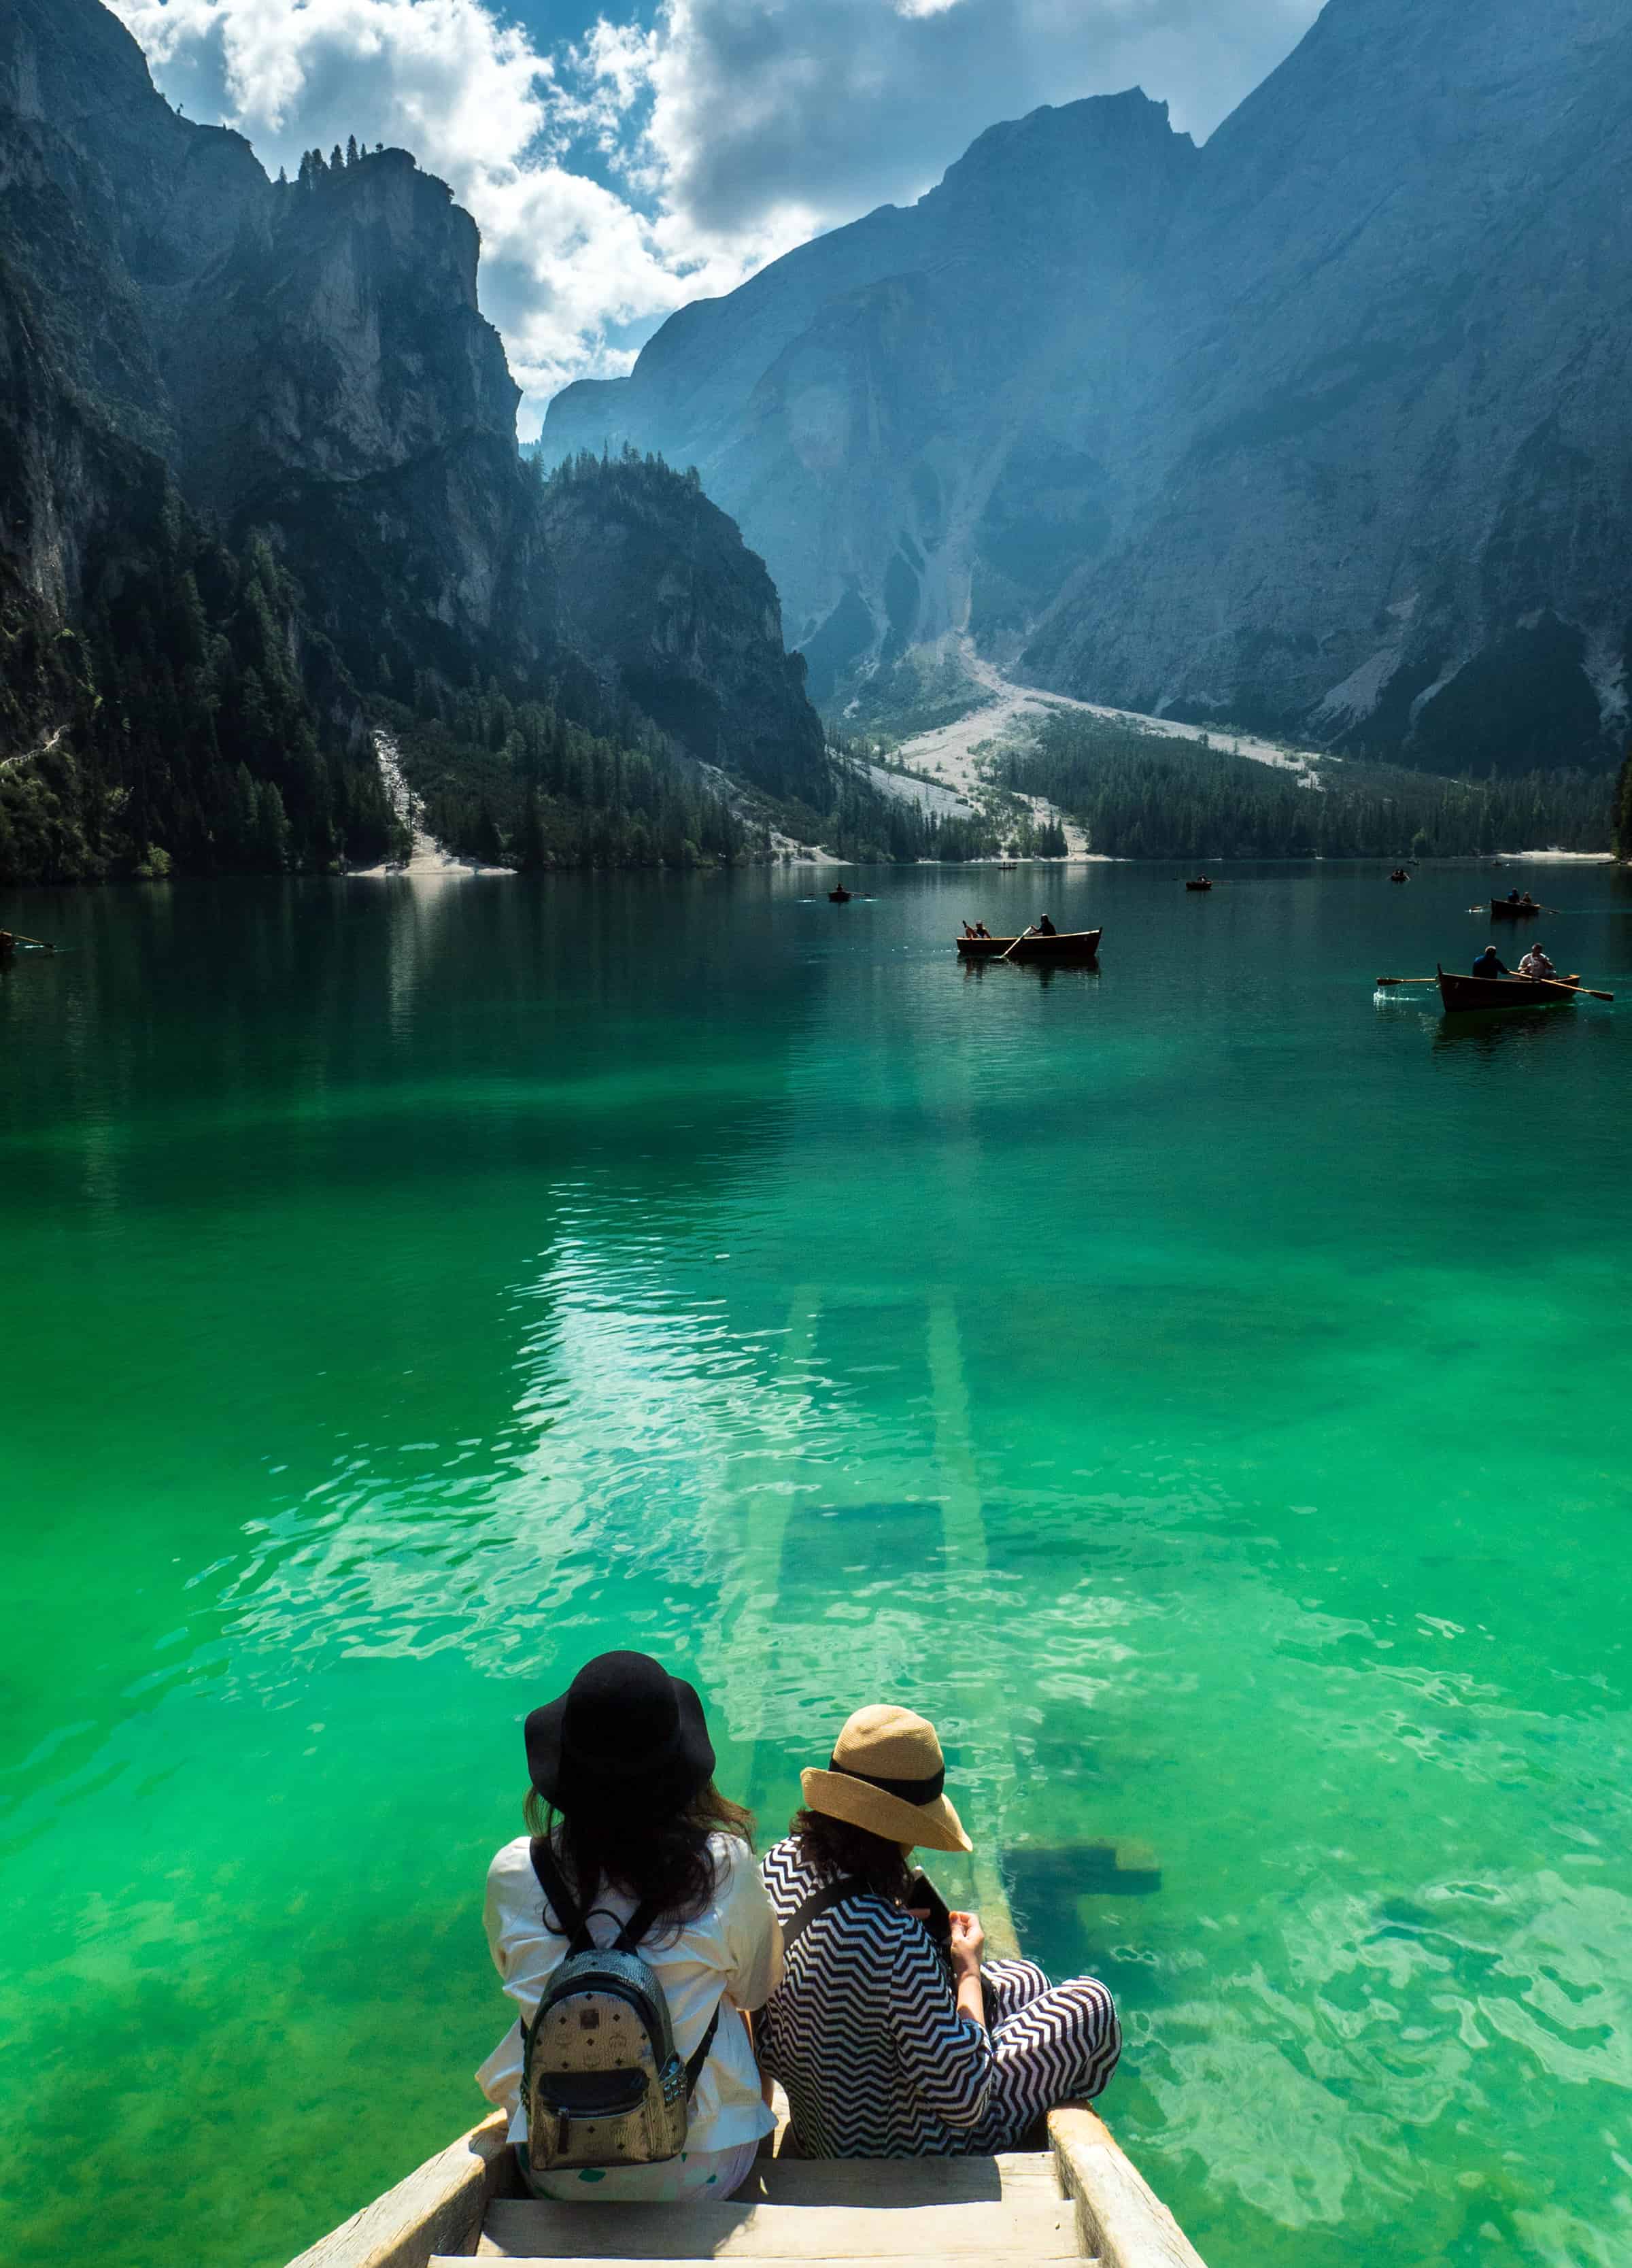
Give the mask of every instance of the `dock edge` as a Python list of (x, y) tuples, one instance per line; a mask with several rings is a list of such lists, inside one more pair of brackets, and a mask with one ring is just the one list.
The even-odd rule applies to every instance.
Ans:
[(289, 2268), (423, 2268), (434, 2255), (474, 2255), (489, 2200), (508, 2184), (511, 2172), (507, 2114), (496, 2112), (364, 2207), (289, 2264)]
[(1204, 2264), (1180, 2226), (1123, 2152), (1100, 2117), (1084, 2103), (1070, 2103), (1050, 2111), (1047, 2120), (1048, 2133), (1063, 2189), (1076, 2205), (1084, 2254), (1104, 2268), (1204, 2268)]

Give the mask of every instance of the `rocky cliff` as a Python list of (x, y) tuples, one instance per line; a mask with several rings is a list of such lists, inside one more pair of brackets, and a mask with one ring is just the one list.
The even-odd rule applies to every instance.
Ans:
[[(137, 45), (97, 0), (0, 0), (0, 601), (37, 658), (56, 628), (78, 636), (70, 669), (11, 671), (0, 710), (10, 756), (74, 716), (72, 742), (96, 737), (106, 808), (129, 806), (132, 767), (144, 782), (136, 800), (158, 843), (196, 861), (218, 831), (210, 762), (274, 762), (275, 732), (247, 747), (237, 729), (240, 706), (257, 719), (270, 677), (305, 706), (306, 762), (278, 779), (298, 856), (376, 849), (343, 814), (356, 803), (376, 836), (381, 824), (364, 722), (372, 696), (437, 706), (446, 688), (495, 681), (512, 701), (545, 700), (601, 733), (631, 707), (608, 648), (599, 687), (574, 645), (539, 479), (516, 455), (516, 386), (477, 299), (478, 232), (445, 188), (398, 150), (306, 164), (296, 182), (270, 182), (241, 137), (181, 121), (154, 90)], [(783, 646), (774, 592), (756, 589), (745, 630), (743, 589), (764, 574), (720, 515), (698, 546), (696, 500), (675, 482), (673, 548), (692, 552), (685, 666), (718, 711), (710, 743), (751, 775), (825, 800), (821, 733)], [(130, 640), (154, 658), (132, 697), (153, 696), (151, 747), (111, 748), (99, 687), (131, 666)], [(662, 647), (676, 635), (673, 590), (619, 563), (615, 584), (629, 637)], [(175, 799), (191, 815), (166, 828), (164, 789), (152, 784), (173, 710), (196, 742)], [(584, 524), (572, 528), (572, 573), (581, 581), (594, 545)], [(123, 828), (112, 862), (142, 850)]]
[(745, 549), (735, 525), (707, 498), (696, 479), (633, 455), (605, 460), (587, 455), (561, 466), (544, 490), (544, 527), (559, 578), (561, 628), (570, 644), (691, 755), (787, 799), (807, 799), (825, 764), (822, 727), (804, 696), (805, 662), (784, 653), (778, 594), (761, 561)]
[(983, 137), (930, 196), (797, 251), (728, 299), (683, 310), (651, 341), (629, 379), (561, 396), (546, 430), (577, 446), (603, 431), (687, 459), (770, 563), (820, 693), (851, 685), (903, 641), (957, 627), (1040, 682), (1132, 706), (1217, 716), (1462, 769), (1600, 760), (1624, 732), (1632, 611), (1632, 430), (1624, 413), (1632, 256), (1632, 20), (1621, 1), (1333, 0), (1298, 50), (1198, 153), (1139, 95), (1046, 111)]

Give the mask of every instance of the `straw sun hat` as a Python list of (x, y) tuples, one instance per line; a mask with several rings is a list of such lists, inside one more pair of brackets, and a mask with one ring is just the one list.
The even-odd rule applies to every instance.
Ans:
[(945, 1762), (935, 1729), (924, 1718), (893, 1705), (874, 1705), (856, 1712), (843, 1726), (827, 1769), (807, 1768), (800, 1775), (805, 1808), (867, 1830), (890, 1842), (944, 1851), (970, 1851), (973, 1847), (951, 1802), (944, 1796)]

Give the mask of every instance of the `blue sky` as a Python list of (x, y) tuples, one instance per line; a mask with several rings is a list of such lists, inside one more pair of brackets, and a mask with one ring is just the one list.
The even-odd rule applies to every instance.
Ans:
[(540, 0), (505, 9), (487, 0), (110, 0), (145, 48), (157, 83), (194, 118), (233, 124), (247, 135), (271, 171), (348, 136), (404, 145), (451, 183), (483, 229), (482, 298), (525, 391), (523, 436), (535, 432), (549, 394), (572, 377), (620, 372), (661, 320), (688, 299), (728, 290), (791, 245), (881, 204), (919, 196), (986, 126), (1038, 107), (1136, 85), (1170, 103), (1174, 124), (1202, 138), (1294, 46), (1318, 11), (1318, 0), (645, 0), (635, 7)]

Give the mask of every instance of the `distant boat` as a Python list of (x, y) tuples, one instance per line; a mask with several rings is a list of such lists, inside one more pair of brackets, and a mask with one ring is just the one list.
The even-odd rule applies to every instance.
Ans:
[(1408, 883), (1411, 878), (1408, 872), (1402, 868), (1398, 868), (1393, 871), (1389, 878), (1392, 882), (1397, 884)]
[(854, 895), (841, 885), (828, 893), (829, 902), (835, 903), (849, 902)]
[(1207, 878), (1186, 880), (1184, 887), (1188, 892), (1209, 892), (1213, 886), (1212, 882)]
[(1447, 1012), (1492, 1009), (1533, 1009), (1573, 1002), (1577, 997), (1578, 976), (1555, 980), (1518, 977), (1485, 978), (1453, 974), (1437, 967), (1437, 973), (1443, 1005)]
[(1540, 914), (1544, 909), (1527, 895), (1519, 900), (1493, 898), (1489, 902), (1490, 915), (1494, 918), (1517, 919)]
[(979, 938), (959, 937), (955, 941), (959, 958), (984, 962), (1008, 954), (1011, 961), (1081, 961), (1095, 959), (1104, 930), (1100, 928), (1081, 932), (1026, 936), (1017, 944), (1012, 937)]

